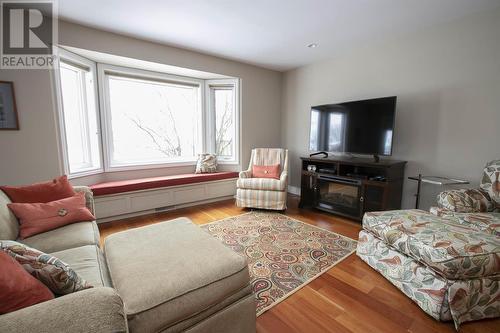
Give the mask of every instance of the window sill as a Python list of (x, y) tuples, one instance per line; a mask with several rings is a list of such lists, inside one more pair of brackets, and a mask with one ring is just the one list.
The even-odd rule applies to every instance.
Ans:
[(170, 168), (186, 166), (194, 166), (196, 165), (196, 161), (185, 161), (183, 162), (177, 162), (158, 164), (131, 165), (113, 166), (112, 166), (105, 168), (104, 172), (130, 171), (135, 170), (145, 170), (163, 168)]
[(102, 169), (97, 169), (99, 170), (94, 170), (81, 172), (75, 173), (72, 174), (68, 172), (68, 179), (76, 179), (94, 175), (96, 175), (104, 173), (104, 170)]
[(238, 165), (240, 164), (239, 161), (225, 161), (221, 160), (223, 161), (218, 160), (217, 163), (219, 165)]

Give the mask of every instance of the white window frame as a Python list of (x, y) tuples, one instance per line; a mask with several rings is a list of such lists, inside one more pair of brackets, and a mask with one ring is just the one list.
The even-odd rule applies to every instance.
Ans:
[(141, 79), (199, 86), (199, 112), (201, 116), (201, 152), (216, 153), (216, 141), (215, 134), (216, 130), (214, 100), (211, 95), (211, 87), (225, 87), (230, 86), (234, 88), (235, 124), (235, 134), (234, 141), (235, 153), (232, 159), (218, 158), (218, 163), (222, 165), (239, 165), (241, 149), (241, 106), (240, 79), (236, 78), (218, 79), (201, 79), (170, 74), (114, 65), (98, 63), (64, 49), (56, 47), (60, 59), (70, 64), (85, 68), (89, 68), (93, 76), (93, 84), (97, 124), (100, 165), (98, 169), (73, 173), (70, 173), (69, 160), (65, 128), (60, 71), (59, 65), (53, 72), (53, 78), (58, 119), (57, 124), (59, 135), (59, 149), (61, 153), (61, 167), (70, 179), (108, 172), (189, 166), (194, 166), (196, 162), (196, 156), (191, 160), (174, 161), (165, 163), (151, 163), (111, 166), (112, 140), (111, 125), (111, 115), (107, 74), (126, 76)]
[(235, 78), (233, 79), (221, 79), (205, 80), (205, 111), (207, 119), (206, 128), (205, 128), (207, 132), (206, 137), (207, 146), (206, 151), (216, 154), (216, 122), (215, 101), (212, 87), (220, 87), (224, 88), (228, 87), (232, 87), (234, 94), (234, 99), (233, 103), (235, 110), (234, 119), (235, 123), (234, 144), (234, 156), (231, 158), (223, 158), (217, 157), (218, 164), (237, 165), (239, 164), (239, 154), (241, 149), (240, 144), (240, 112), (241, 108), (240, 95), (240, 88), (239, 79)]
[(97, 63), (101, 116), (102, 127), (104, 147), (104, 172), (147, 169), (186, 166), (196, 165), (196, 156), (191, 160), (184, 160), (161, 163), (154, 162), (148, 163), (112, 166), (112, 131), (111, 112), (109, 96), (109, 83), (106, 76), (109, 74), (119, 76), (130, 77), (145, 80), (149, 80), (191, 85), (199, 87), (199, 112), (202, 116), (201, 123), (201, 130), (202, 150), (206, 149), (205, 131), (206, 125), (205, 123), (206, 119), (202, 108), (204, 89), (203, 80), (178, 76), (119, 66)]
[[(57, 123), (59, 135), (59, 148), (61, 152), (62, 162), (62, 168), (69, 179), (103, 173), (104, 171), (104, 167), (102, 150), (103, 146), (102, 141), (100, 116), (99, 107), (99, 98), (97, 86), (98, 77), (97, 72), (97, 67), (95, 62), (63, 49), (57, 47), (57, 52), (59, 57), (58, 64), (54, 71), (54, 82), (56, 87), (55, 92), (56, 103), (58, 108), (58, 121)], [(89, 69), (93, 76), (93, 81), (94, 97), (97, 125), (98, 154), (100, 161), (100, 167), (95, 169), (84, 171), (70, 173), (69, 159), (67, 146), (66, 129), (64, 117), (64, 112), (60, 71), (59, 63), (61, 60), (75, 66)]]

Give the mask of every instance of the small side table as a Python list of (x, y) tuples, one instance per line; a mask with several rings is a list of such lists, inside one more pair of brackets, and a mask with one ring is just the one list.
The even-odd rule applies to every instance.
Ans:
[(421, 173), (417, 176), (412, 176), (408, 177), (408, 179), (417, 181), (417, 192), (415, 195), (416, 199), (415, 204), (415, 208), (418, 209), (420, 201), (421, 185), (423, 183), (427, 183), (440, 186), (459, 185), (469, 184), (469, 181), (451, 178), (447, 177), (435, 176), (423, 176)]

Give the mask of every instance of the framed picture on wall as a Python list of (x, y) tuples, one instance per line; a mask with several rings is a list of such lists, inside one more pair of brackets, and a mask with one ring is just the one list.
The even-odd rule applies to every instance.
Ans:
[(7, 81), (0, 81), (0, 130), (19, 130), (18, 118), (15, 100), (13, 82)]

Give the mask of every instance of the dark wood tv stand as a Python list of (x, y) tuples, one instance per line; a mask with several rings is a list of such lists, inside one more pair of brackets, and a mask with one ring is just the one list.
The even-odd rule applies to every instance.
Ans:
[(404, 169), (407, 162), (387, 159), (381, 159), (376, 163), (373, 158), (343, 157), (330, 157), (326, 158), (316, 157), (301, 157), (301, 195), (299, 207), (313, 207), (325, 211), (357, 220), (361, 220), (364, 213), (370, 211), (400, 209), (404, 176)]

